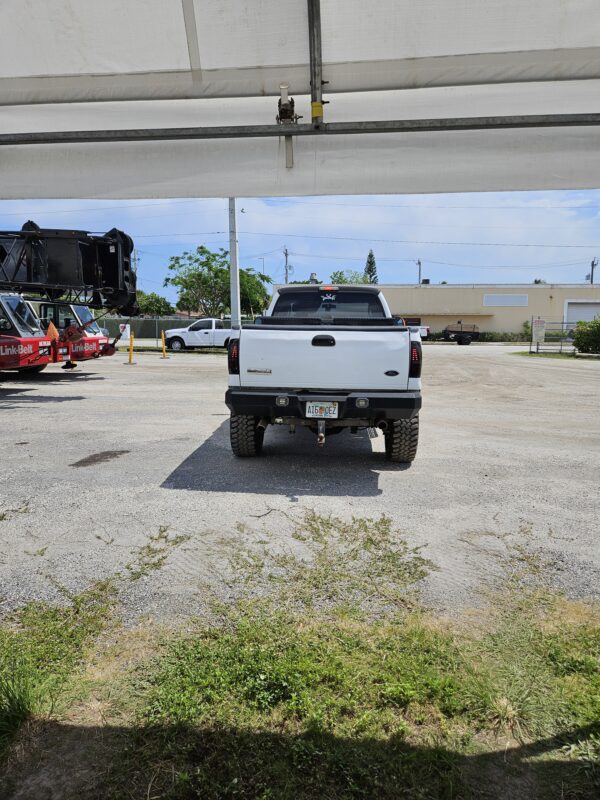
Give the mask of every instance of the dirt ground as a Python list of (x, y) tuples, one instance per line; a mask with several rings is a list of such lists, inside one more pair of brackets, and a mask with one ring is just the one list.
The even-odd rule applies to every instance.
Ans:
[(126, 568), (162, 527), (182, 539), (158, 568), (132, 584), (125, 603), (131, 621), (144, 614), (168, 623), (203, 609), (207, 584), (226, 595), (227, 562), (241, 536), (251, 543), (267, 533), (282, 547), (291, 546), (294, 523), (309, 510), (344, 517), (389, 515), (411, 544), (424, 546), (423, 553), (438, 566), (422, 587), (426, 601), (447, 614), (485, 602), (480, 590), (501, 575), (508, 545), (519, 545), (544, 560), (551, 584), (576, 598), (600, 596), (600, 557), (597, 543), (600, 515), (600, 363), (527, 358), (514, 355), (517, 346), (424, 346), (424, 393), (419, 454), (410, 469), (385, 463), (382, 437), (344, 433), (329, 439), (321, 452), (312, 434), (269, 428), (262, 458), (237, 461), (230, 452), (224, 395), (227, 383), (226, 360), (220, 355), (179, 354), (163, 360), (156, 354), (136, 354), (134, 365), (127, 365), (125, 354), (82, 366), (70, 375), (53, 366), (31, 380), (3, 376), (0, 391), (2, 474), (0, 482), (0, 611), (15, 607), (31, 599), (56, 599), (62, 590), (81, 590), (95, 580)]

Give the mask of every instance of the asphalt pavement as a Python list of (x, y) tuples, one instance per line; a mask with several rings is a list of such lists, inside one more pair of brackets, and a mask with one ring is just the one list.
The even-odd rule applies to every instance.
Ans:
[(63, 588), (74, 592), (125, 568), (161, 527), (186, 539), (170, 551), (164, 565), (129, 586), (125, 610), (132, 619), (145, 614), (169, 622), (204, 610), (208, 587), (227, 595), (228, 561), (237, 548), (267, 539), (279, 548), (295, 546), (290, 533), (309, 510), (345, 518), (391, 516), (400, 533), (438, 566), (422, 584), (425, 600), (444, 614), (485, 603), (486, 586), (504, 580), (507, 554), (517, 544), (543, 561), (551, 583), (573, 597), (599, 597), (600, 569), (598, 544), (600, 452), (600, 362), (525, 358), (513, 354), (519, 347), (424, 346), (423, 401), (419, 454), (410, 469), (385, 462), (382, 435), (371, 439), (367, 432), (329, 437), (322, 451), (310, 432), (269, 428), (262, 457), (254, 460), (234, 459), (228, 443), (228, 412), (223, 402), (227, 383), (226, 360), (222, 355), (172, 355), (165, 361), (157, 354), (137, 353), (131, 366), (123, 352), (66, 373), (54, 365), (34, 378), (2, 377), (0, 388), (2, 475), (0, 482), (0, 609), (11, 609), (32, 599), (58, 599)]

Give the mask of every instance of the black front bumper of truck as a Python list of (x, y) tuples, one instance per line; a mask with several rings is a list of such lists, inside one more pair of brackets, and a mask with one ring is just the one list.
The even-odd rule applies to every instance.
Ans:
[[(399, 419), (411, 418), (417, 414), (421, 407), (421, 391), (383, 391), (377, 392), (363, 391), (338, 392), (313, 390), (307, 391), (292, 391), (284, 389), (259, 389), (238, 387), (227, 389), (225, 402), (232, 413), (272, 419), (279, 417), (305, 419), (306, 402), (338, 402), (338, 419), (359, 420)], [(364, 406), (365, 399), (369, 403)]]

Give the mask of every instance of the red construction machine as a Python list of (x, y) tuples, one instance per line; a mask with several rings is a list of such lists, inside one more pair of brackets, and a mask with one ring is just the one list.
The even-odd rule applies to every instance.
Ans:
[(125, 233), (114, 229), (103, 235), (95, 235), (84, 231), (41, 229), (33, 222), (28, 222), (18, 232), (0, 232), (0, 370), (15, 370), (27, 374), (41, 371), (50, 363), (64, 362), (64, 367), (73, 367), (79, 361), (111, 355), (115, 352), (118, 338), (111, 342), (101, 329), (89, 309), (94, 308), (134, 316), (138, 313), (136, 298), (136, 278), (131, 261), (133, 242)]

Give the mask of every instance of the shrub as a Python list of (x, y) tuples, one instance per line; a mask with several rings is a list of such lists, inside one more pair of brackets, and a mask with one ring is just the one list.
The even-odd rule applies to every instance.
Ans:
[(600, 354), (600, 316), (590, 322), (578, 322), (575, 330), (574, 339), (574, 344), (578, 351), (582, 353), (587, 353)]

